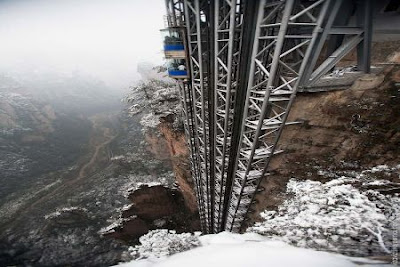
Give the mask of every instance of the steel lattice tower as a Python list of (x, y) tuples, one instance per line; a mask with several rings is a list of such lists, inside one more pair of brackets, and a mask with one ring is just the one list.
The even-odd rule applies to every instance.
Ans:
[[(223, 231), (240, 231), (262, 180), (268, 176), (268, 168), (271, 158), (282, 151), (278, 149), (279, 139), (285, 126), (293, 123), (286, 121), (297, 91), (305, 91), (333, 68), (350, 51), (358, 49), (358, 71), (369, 72), (372, 25), (373, 0), (256, 0), (252, 1), (236, 0), (166, 0), (168, 27), (181, 30), (184, 39), (188, 73), (187, 78), (176, 80), (181, 92), (186, 133), (191, 157), (191, 168), (203, 231), (209, 233)], [(355, 11), (356, 25), (349, 26), (346, 21), (354, 14), (348, 12), (352, 7)], [(323, 53), (324, 47), (328, 47), (327, 52)]]

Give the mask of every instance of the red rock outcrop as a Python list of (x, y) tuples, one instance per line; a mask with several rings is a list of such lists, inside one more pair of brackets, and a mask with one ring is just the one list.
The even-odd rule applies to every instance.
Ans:
[(173, 126), (173, 115), (162, 118), (158, 127), (159, 135), (153, 132), (149, 132), (145, 134), (149, 146), (148, 150), (152, 152), (157, 159), (166, 160), (166, 153), (171, 162), (173, 170), (175, 174), (176, 183), (179, 185), (179, 189), (184, 197), (185, 203), (190, 212), (197, 213), (197, 204), (194, 189), (194, 185), (190, 170), (189, 153), (184, 133), (183, 131), (176, 130)]

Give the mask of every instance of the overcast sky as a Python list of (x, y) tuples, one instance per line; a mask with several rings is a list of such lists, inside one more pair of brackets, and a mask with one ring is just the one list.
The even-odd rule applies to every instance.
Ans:
[(77, 71), (94, 75), (115, 86), (125, 86), (130, 81), (137, 79), (136, 67), (137, 63), (145, 61), (160, 64), (162, 60), (162, 45), (159, 30), (163, 28), (164, 0), (0, 0), (0, 72), (9, 71), (16, 72), (53, 71), (72, 72)]

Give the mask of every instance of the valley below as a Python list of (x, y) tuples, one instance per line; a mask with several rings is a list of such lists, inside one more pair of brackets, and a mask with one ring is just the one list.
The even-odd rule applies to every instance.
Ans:
[[(0, 260), (7, 264), (26, 264), (29, 260), (32, 264), (47, 265), (61, 265), (74, 262), (79, 263), (95, 261), (101, 256), (101, 262), (113, 262), (118, 261), (123, 246), (111, 240), (103, 240), (98, 231), (107, 224), (107, 220), (125, 199), (121, 194), (119, 200), (117, 191), (115, 197), (110, 197), (111, 189), (114, 185), (118, 188), (119, 181), (112, 179), (115, 167), (110, 160), (110, 143), (117, 137), (118, 129), (113, 121), (118, 121), (117, 114), (98, 114), (89, 118), (91, 125), (88, 141), (82, 155), (78, 156), (73, 164), (32, 178), (36, 183), (26, 188), (20, 180), (21, 188), (7, 197), (0, 209), (1, 222), (0, 229), (2, 258)], [(92, 247), (86, 249), (86, 245)]]
[[(79, 101), (71, 101), (76, 104), (67, 109), (68, 104), (58, 105), (61, 100), (51, 101), (35, 97), (19, 88), (3, 87), (0, 91), (0, 186), (0, 266), (106, 266), (116, 264), (124, 259), (129, 244), (102, 235), (100, 231), (119, 219), (121, 209), (131, 203), (127, 197), (130, 189), (136, 188), (139, 183), (147, 183), (161, 180), (172, 185), (173, 179), (169, 159), (155, 160), (146, 147), (140, 122), (142, 115), (131, 116), (126, 111), (123, 103), (115, 104), (118, 97), (114, 96), (95, 106), (97, 102), (80, 96)], [(115, 160), (128, 153), (133, 160), (126, 166)], [(76, 102), (84, 103), (77, 108)]]

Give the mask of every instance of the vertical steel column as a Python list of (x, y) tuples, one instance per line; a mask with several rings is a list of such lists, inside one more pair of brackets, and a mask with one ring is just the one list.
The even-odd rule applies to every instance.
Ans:
[(234, 97), (237, 84), (237, 68), (241, 36), (241, 15), (240, 0), (216, 0), (214, 3), (214, 50), (214, 97), (215, 105), (214, 122), (214, 136), (215, 144), (214, 148), (215, 158), (215, 178), (214, 231), (221, 231), (221, 222), (226, 185), (226, 177), (229, 161), (230, 145), (232, 132), (234, 105)]
[[(267, 146), (263, 149), (258, 146), (259, 138), (263, 124), (264, 116), (267, 110), (269, 91), (266, 91), (266, 95), (263, 100), (261, 108), (253, 103), (255, 99), (251, 99), (251, 90), (253, 86), (253, 76), (250, 76), (247, 94), (245, 112), (243, 115), (242, 124), (241, 146), (236, 167), (235, 178), (233, 187), (229, 212), (230, 216), (227, 221), (228, 225), (228, 229), (238, 231), (244, 218), (243, 216), (246, 211), (246, 206), (250, 206), (249, 197), (255, 193), (255, 187), (245, 185), (249, 181), (260, 179), (260, 170), (252, 167), (253, 160), (257, 160), (268, 157), (270, 152), (270, 147)], [(288, 0), (284, 7), (282, 21), (280, 25), (278, 36), (266, 36), (277, 38), (272, 43), (274, 46), (274, 55), (270, 72), (263, 70), (268, 77), (266, 89), (272, 86), (278, 66), (277, 62), (279, 59), (284, 42), (284, 38), (294, 3), (294, 0)], [(264, 20), (264, 8), (265, 2), (262, 1), (257, 25), (257, 28), (261, 28)], [(250, 68), (255, 68), (258, 63), (255, 52), (259, 51), (253, 50), (254, 62)], [(252, 103), (259, 113), (253, 116), (251, 110)], [(259, 35), (259, 40), (263, 37)], [(262, 121), (257, 123), (257, 119)], [(278, 8), (281, 5), (277, 4)]]
[[(206, 232), (205, 225), (207, 224), (205, 214), (205, 206), (203, 196), (204, 194), (201, 185), (201, 178), (198, 155), (198, 146), (196, 146), (196, 132), (194, 119), (193, 100), (191, 86), (188, 82), (182, 80), (178, 80), (177, 85), (180, 91), (182, 106), (183, 107), (182, 111), (184, 119), (184, 127), (190, 154), (191, 172), (195, 187), (194, 188), (199, 211), (199, 215), (201, 223), (202, 230)], [(176, 28), (185, 26), (184, 13), (184, 4), (183, 0), (166, 0), (167, 19), (168, 27)], [(188, 51), (188, 44), (186, 38), (186, 32), (183, 30), (184, 42), (187, 53)]]
[(200, 182), (203, 194), (202, 197), (205, 212), (206, 224), (203, 228), (209, 232), (212, 226), (211, 218), (210, 191), (209, 148), (207, 115), (206, 110), (208, 106), (207, 94), (206, 90), (205, 71), (203, 63), (204, 62), (202, 46), (201, 18), (202, 14), (200, 8), (200, 0), (185, 0), (185, 21), (187, 29), (189, 52), (191, 70), (194, 119), (196, 131), (196, 142), (195, 144), (199, 153), (198, 156), (200, 171), (201, 182)]
[[(315, 26), (312, 31), (311, 40), (305, 48), (305, 53), (302, 53), (303, 57), (301, 65), (298, 71), (293, 73), (298, 75), (298, 79), (295, 80), (295, 85), (291, 88), (287, 83), (288, 88), (292, 91), (290, 95), (289, 100), (285, 99), (274, 99), (272, 95), (268, 101), (271, 103), (275, 101), (278, 102), (282, 101), (284, 107), (286, 104), (286, 111), (282, 117), (281, 126), (278, 130), (274, 137), (271, 151), (271, 155), (274, 155), (276, 149), (281, 135), (283, 131), (289, 115), (291, 107), (295, 99), (301, 80), (302, 76), (305, 74), (305, 70), (309, 67), (308, 62), (311, 57), (313, 57), (314, 49), (315, 44), (319, 41), (318, 36), (322, 29), (327, 16), (336, 16), (335, 11), (331, 11), (328, 15), (329, 7), (333, 0), (325, 0), (318, 3), (323, 5), (322, 6), (318, 13), (314, 21), (316, 22)], [(270, 155), (265, 163), (262, 173), (261, 177), (265, 176), (268, 170), (268, 166), (271, 159)], [(281, 56), (282, 58), (300, 47), (295, 47), (287, 49)], [(260, 178), (257, 183), (256, 192), (261, 184), (261, 179)], [(294, 20), (298, 15), (298, 14), (291, 17), (290, 20)], [(248, 206), (245, 215), (246, 217), (249, 211), (250, 206)], [(254, 201), (255, 194), (254, 193), (250, 202)], [(280, 79), (283, 83), (285, 81), (281, 76)], [(303, 23), (298, 22), (300, 26)], [(318, 6), (314, 6), (313, 8), (317, 7)], [(302, 38), (298, 36), (297, 38)], [(307, 38), (306, 36), (303, 37)]]
[(208, 25), (204, 30), (205, 39), (207, 43), (205, 46), (208, 54), (204, 55), (207, 59), (208, 64), (207, 69), (207, 87), (208, 110), (209, 140), (209, 172), (210, 200), (210, 221), (212, 222), (209, 229), (210, 233), (215, 233), (216, 231), (215, 227), (216, 223), (215, 204), (215, 189), (216, 185), (215, 176), (215, 168), (216, 164), (215, 159), (215, 151), (216, 141), (214, 137), (215, 135), (215, 116), (214, 116), (216, 109), (216, 100), (214, 96), (215, 92), (214, 76), (215, 62), (211, 59), (215, 52), (215, 46), (213, 30), (215, 26), (215, 6), (207, 0), (203, 1), (203, 5), (202, 9), (208, 12), (205, 12), (205, 18)]
[(221, 230), (225, 230), (228, 213), (229, 204), (231, 199), (231, 193), (234, 176), (235, 161), (238, 151), (239, 141), (241, 134), (241, 120), (244, 109), (246, 94), (247, 82), (250, 75), (249, 69), (251, 65), (251, 57), (255, 38), (257, 18), (259, 3), (260, 0), (242, 2), (240, 7), (237, 11), (240, 17), (240, 32), (236, 33), (240, 35), (240, 40), (238, 43), (238, 52), (237, 59), (235, 56), (235, 69), (234, 71), (237, 79), (234, 97), (234, 114), (232, 126), (232, 134), (230, 142), (229, 161), (228, 167), (225, 180), (225, 188), (221, 214)]
[(371, 54), (372, 30), (373, 26), (372, 22), (373, 16), (373, 0), (363, 0), (358, 2), (357, 17), (357, 25), (363, 29), (363, 39), (360, 43), (357, 48), (357, 53), (358, 69), (366, 73), (370, 72), (371, 59), (370, 61)]

